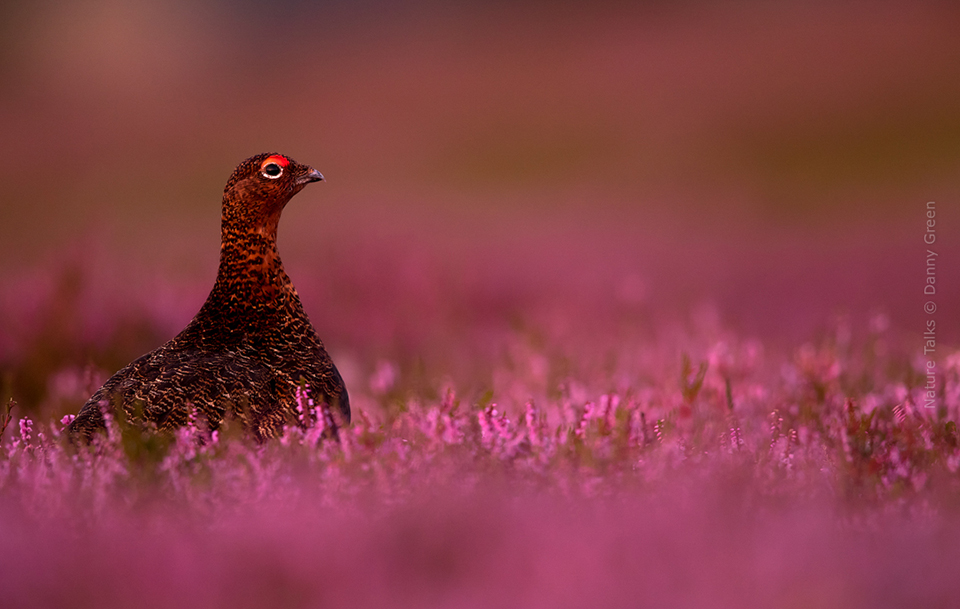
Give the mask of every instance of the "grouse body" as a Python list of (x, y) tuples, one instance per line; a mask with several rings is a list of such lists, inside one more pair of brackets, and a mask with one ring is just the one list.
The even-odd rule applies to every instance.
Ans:
[(308, 183), (324, 179), (318, 171), (283, 155), (267, 153), (249, 158), (237, 167), (224, 188), (221, 225), (222, 238), (218, 274), (212, 291), (196, 316), (175, 338), (116, 372), (85, 404), (68, 428), (73, 434), (85, 437), (104, 425), (103, 410), (121, 408), (128, 421), (142, 419), (165, 431), (185, 424), (194, 408), (203, 414), (212, 428), (217, 428), (227, 413), (233, 413), (258, 441), (278, 435), (285, 424), (297, 422), (297, 391), (304, 387), (316, 404), (327, 403), (335, 427), (350, 422), (349, 397), (340, 375), (304, 311), (298, 294), (282, 266), (276, 243), (278, 221), (285, 204)]

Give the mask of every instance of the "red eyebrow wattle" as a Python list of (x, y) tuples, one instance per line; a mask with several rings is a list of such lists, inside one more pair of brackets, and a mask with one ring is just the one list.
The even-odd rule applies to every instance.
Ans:
[(263, 165), (270, 163), (275, 163), (283, 167), (287, 167), (289, 164), (289, 160), (283, 156), (279, 155), (272, 155), (263, 161)]

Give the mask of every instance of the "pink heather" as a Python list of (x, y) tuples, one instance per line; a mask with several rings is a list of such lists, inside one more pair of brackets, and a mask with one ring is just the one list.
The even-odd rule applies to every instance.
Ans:
[(28, 418), (21, 418), (19, 421), (19, 425), (20, 439), (24, 446), (29, 446), (31, 441), (32, 434), (33, 422)]
[[(960, 517), (951, 506), (960, 456), (955, 430), (944, 419), (912, 416), (889, 396), (866, 412), (835, 385), (819, 401), (804, 402), (816, 415), (793, 407), (808, 399), (811, 378), (798, 376), (796, 384), (781, 386), (777, 409), (748, 401), (729, 414), (721, 386), (707, 386), (689, 403), (676, 383), (665, 383), (656, 395), (600, 391), (579, 404), (564, 396), (474, 406), (446, 385), (438, 403), (408, 401), (403, 411), (356, 408), (353, 424), (332, 437), (333, 422), (325, 402), (313, 407), (306, 391), (297, 393), (304, 415), (301, 425), (288, 427), (279, 441), (258, 445), (239, 437), (226, 440), (194, 417), (164, 445), (120, 427), (107, 409), (107, 433), (88, 447), (54, 441), (70, 416), (49, 427), (21, 417), (19, 440), (7, 446), (0, 458), (0, 523), (22, 521), (33, 532), (84, 521), (86, 545), (63, 546), (78, 573), (87, 573), (83, 557), (96, 550), (94, 565), (123, 572), (126, 563), (188, 584), (154, 591), (156, 597), (184, 607), (237, 602), (246, 582), (267, 582), (243, 565), (287, 565), (278, 590), (298, 590), (314, 601), (329, 594), (345, 595), (353, 606), (438, 606), (412, 587), (398, 600), (395, 591), (439, 568), (460, 593), (497, 605), (497, 589), (514, 599), (536, 589), (532, 607), (594, 602), (573, 589), (560, 595), (568, 568), (592, 579), (594, 601), (607, 590), (673, 604), (679, 597), (651, 573), (667, 576), (680, 566), (663, 567), (677, 549), (686, 552), (687, 591), (696, 606), (752, 606), (728, 570), (753, 578), (749, 596), (776, 606), (793, 587), (790, 569), (765, 570), (770, 560), (795, 566), (829, 564), (818, 582), (842, 572), (849, 591), (832, 591), (848, 601), (872, 597), (871, 606), (885, 606), (890, 599), (870, 594), (903, 558), (924, 553), (923, 536), (935, 534), (960, 542)], [(919, 575), (940, 599), (952, 575), (935, 567)], [(857, 553), (862, 534), (887, 539), (884, 553)], [(905, 511), (913, 515), (896, 526), (917, 528), (913, 538), (893, 535), (886, 521)], [(535, 579), (509, 577), (500, 587), (489, 587), (493, 574), (523, 572), (529, 567), (542, 574)], [(29, 579), (23, 566), (5, 564), (21, 583), (1, 582), (19, 595)], [(145, 554), (111, 540), (136, 531)], [(204, 588), (214, 564), (228, 579)], [(0, 536), (9, 557), (24, 547)], [(84, 593), (110, 606), (95, 585)], [(257, 598), (281, 603), (263, 586)], [(363, 586), (372, 574), (386, 588)], [(956, 416), (958, 403), (948, 403), (948, 416)], [(192, 570), (175, 566), (194, 559)], [(648, 433), (647, 409), (655, 419)]]

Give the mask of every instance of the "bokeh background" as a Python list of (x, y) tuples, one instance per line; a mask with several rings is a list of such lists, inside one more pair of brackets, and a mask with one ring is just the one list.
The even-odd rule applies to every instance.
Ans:
[(352, 388), (385, 371), (426, 387), (445, 377), (476, 392), (497, 391), (490, 360), (504, 357), (505, 336), (521, 333), (538, 348), (569, 359), (567, 377), (589, 360), (602, 367), (608, 342), (658, 340), (677, 327), (722, 325), (761, 340), (768, 349), (793, 346), (840, 327), (854, 334), (888, 327), (921, 348), (926, 201), (937, 201), (939, 340), (957, 343), (960, 251), (960, 10), (948, 2), (660, 2), (618, 3), (480, 2), (217, 2), (92, 0), (84, 2), (5, 2), (0, 9), (0, 355), (2, 400), (14, 395), (25, 412), (54, 416), (74, 411), (103, 376), (167, 339), (189, 322), (212, 284), (217, 265), (220, 194), (238, 161), (262, 151), (279, 151), (322, 170), (328, 181), (305, 190), (288, 206), (280, 227), (280, 252), (314, 323)]

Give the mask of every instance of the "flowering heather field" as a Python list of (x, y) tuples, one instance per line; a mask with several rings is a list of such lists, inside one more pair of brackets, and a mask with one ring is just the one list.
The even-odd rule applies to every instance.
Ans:
[[(420, 253), (395, 283), (370, 268), (341, 289), (378, 289), (380, 313), (339, 311), (334, 286), (349, 270), (329, 260), (319, 285), (306, 280), (300, 264), (288, 263), (321, 330), (342, 368), (355, 405), (354, 423), (335, 441), (323, 438), (323, 409), (303, 399), (305, 429), (291, 427), (281, 440), (257, 446), (228, 426), (212, 433), (199, 421), (170, 438), (149, 435), (113, 419), (108, 433), (88, 448), (63, 442), (62, 425), (110, 369), (69, 366), (52, 375), (45, 403), (31, 418), (15, 406), (0, 449), (0, 578), (6, 606), (292, 606), (491, 607), (682, 606), (950, 607), (960, 601), (955, 565), (960, 557), (960, 437), (955, 426), (960, 409), (960, 353), (945, 346), (938, 354), (936, 409), (924, 409), (926, 376), (916, 334), (897, 329), (887, 314), (831, 317), (799, 339), (771, 331), (756, 335), (733, 328), (715, 306), (651, 303), (633, 275), (617, 285), (596, 284), (586, 296), (564, 291), (598, 272), (590, 263), (533, 266), (516, 250), (517, 274), (538, 289), (524, 292), (476, 259), (458, 259), (455, 267), (474, 279), (464, 283), (441, 272), (446, 256)], [(563, 258), (545, 235), (524, 246)], [(110, 329), (111, 320), (78, 316), (77, 326)], [(77, 302), (102, 302), (76, 277)], [(403, 246), (395, 241), (374, 256), (386, 262)], [(48, 331), (36, 330), (33, 341), (54, 341)], [(399, 337), (389, 346), (377, 337)]]
[[(960, 323), (960, 232), (960, 145), (957, 10), (946, 3), (646, 3), (579, 10), (528, 3), (500, 4), (277, 3), (239, 13), (233, 4), (149, 0), (138, 4), (14, 5), (0, 9), (0, 160), (6, 172), (0, 200), (0, 548), (0, 607), (864, 607), (960, 607)], [(329, 180), (303, 191), (286, 209), (278, 230), (282, 259), (349, 390), (354, 422), (329, 439), (322, 405), (302, 399), (302, 422), (274, 441), (256, 445), (229, 423), (214, 432), (200, 419), (171, 436), (150, 435), (117, 418), (91, 446), (75, 446), (63, 438), (64, 425), (108, 375), (180, 331), (203, 303), (217, 270), (219, 195), (230, 170), (245, 157), (272, 149), (319, 168)], [(934, 201), (936, 242), (926, 242), (928, 201)], [(923, 354), (930, 319), (936, 321), (935, 351)]]

